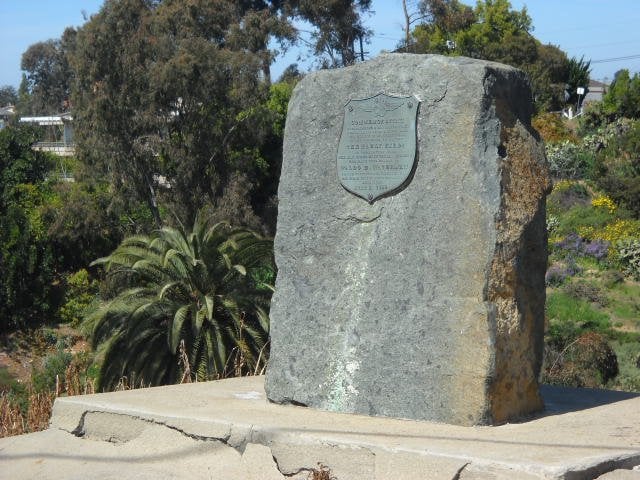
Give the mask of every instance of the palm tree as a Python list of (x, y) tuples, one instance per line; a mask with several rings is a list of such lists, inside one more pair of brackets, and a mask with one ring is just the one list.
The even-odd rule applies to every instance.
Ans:
[(92, 331), (93, 346), (105, 354), (97, 382), (100, 390), (111, 389), (125, 376), (131, 381), (136, 378), (146, 384), (159, 385), (179, 382), (186, 369), (194, 372), (197, 381), (258, 372), (266, 363), (269, 322), (267, 311), (272, 288), (256, 279), (261, 272), (274, 272), (272, 241), (246, 229), (230, 227), (227, 223), (210, 224), (197, 217), (191, 233), (182, 228), (165, 227), (148, 236), (133, 236), (126, 239), (108, 256), (97, 260), (91, 265), (103, 265), (114, 291), (111, 298), (86, 319), (86, 323)]

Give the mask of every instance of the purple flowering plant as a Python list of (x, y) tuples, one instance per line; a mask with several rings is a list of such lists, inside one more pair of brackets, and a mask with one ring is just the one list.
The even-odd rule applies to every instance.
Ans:
[(581, 272), (581, 268), (577, 264), (574, 257), (570, 255), (565, 260), (565, 264), (555, 263), (548, 268), (545, 277), (545, 284), (549, 286), (560, 286), (568, 278), (576, 275)]
[(597, 239), (590, 242), (585, 242), (583, 246), (583, 250), (585, 255), (593, 257), (597, 260), (601, 260), (607, 257), (610, 245), (609, 241)]
[(554, 247), (558, 250), (562, 257), (589, 256), (594, 258), (599, 261), (607, 257), (610, 244), (608, 241), (598, 239), (591, 241), (587, 241), (574, 232), (572, 232), (563, 239), (562, 241), (555, 243)]

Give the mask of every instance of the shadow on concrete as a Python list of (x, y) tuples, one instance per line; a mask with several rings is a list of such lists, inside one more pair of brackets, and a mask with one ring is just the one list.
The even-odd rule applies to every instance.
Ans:
[(546, 385), (541, 385), (540, 389), (545, 405), (545, 410), (534, 416), (538, 418), (553, 415), (557, 415), (589, 409), (635, 398), (640, 397), (640, 393), (615, 391), (609, 390), (582, 388), (577, 388)]

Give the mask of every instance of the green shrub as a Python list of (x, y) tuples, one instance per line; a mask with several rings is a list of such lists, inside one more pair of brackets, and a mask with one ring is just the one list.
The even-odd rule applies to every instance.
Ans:
[(18, 383), (11, 375), (9, 371), (6, 367), (0, 366), (0, 393), (8, 392), (15, 388)]
[(55, 391), (56, 387), (56, 381), (64, 382), (65, 371), (71, 362), (73, 355), (65, 350), (63, 345), (59, 344), (57, 350), (53, 353), (47, 355), (44, 360), (41, 368), (35, 368), (32, 373), (32, 385), (35, 392), (48, 392)]
[(634, 320), (640, 318), (640, 307), (638, 303), (630, 303), (621, 301), (616, 303), (613, 307), (613, 312), (615, 315), (617, 317), (629, 320)]
[(34, 152), (30, 147), (37, 138), (33, 129), (7, 127), (0, 132), (0, 331), (11, 331), (39, 326), (56, 311), (61, 296), (56, 277), (57, 268), (55, 255), (47, 239), (48, 220), (42, 215), (44, 206), (56, 200), (45, 177), (52, 165), (51, 158), (42, 152)]
[(618, 359), (614, 350), (604, 335), (594, 332), (585, 332), (561, 349), (550, 346), (546, 349), (542, 376), (541, 380), (545, 383), (556, 384), (575, 387), (588, 387), (593, 388), (602, 387), (618, 375), (619, 371)]
[(567, 235), (574, 232), (579, 234), (583, 237), (590, 238), (588, 234), (594, 230), (603, 228), (615, 219), (615, 215), (604, 209), (594, 207), (590, 205), (577, 205), (568, 209), (565, 214), (559, 217), (559, 224), (556, 230), (556, 235)]
[(602, 277), (602, 279), (606, 288), (611, 289), (623, 283), (624, 281), (624, 276), (619, 270), (615, 269), (610, 269), (605, 271)]
[(555, 291), (548, 294), (546, 305), (546, 313), (549, 320), (548, 333), (548, 342), (557, 348), (561, 349), (587, 331), (593, 331), (603, 333), (609, 333), (611, 326), (608, 315), (596, 309), (587, 301), (575, 298), (562, 291)]
[(619, 375), (614, 384), (615, 389), (624, 391), (633, 392), (640, 392), (640, 376)]
[(640, 218), (640, 122), (636, 121), (623, 133), (611, 139), (607, 147), (598, 153), (594, 170), (597, 174), (596, 182), (598, 187), (603, 190), (618, 204), (627, 208), (636, 218)]
[(606, 113), (602, 104), (602, 102), (591, 102), (585, 106), (582, 114), (579, 120), (579, 131), (578, 133), (583, 135), (595, 131), (605, 125), (612, 120), (612, 116)]
[(566, 180), (562, 180), (555, 183), (554, 187), (551, 193), (547, 198), (547, 209), (549, 214), (559, 216), (563, 214), (568, 209), (574, 206), (588, 206), (590, 203), (590, 196), (588, 191), (582, 183)]
[(636, 73), (632, 78), (628, 69), (621, 69), (615, 73), (614, 79), (610, 85), (607, 93), (603, 96), (602, 103), (604, 108), (604, 112), (612, 116), (619, 117), (636, 118), (640, 118), (640, 76)]
[(86, 269), (82, 269), (69, 275), (67, 279), (67, 290), (65, 296), (65, 303), (60, 307), (59, 312), (60, 319), (64, 323), (70, 323), (75, 326), (79, 325), (82, 320), (95, 299), (99, 289), (99, 283), (95, 280), (91, 279)]
[(630, 391), (640, 391), (640, 342), (637, 338), (632, 340), (624, 341), (618, 340), (611, 343), (616, 353), (618, 360), (620, 373), (612, 387), (623, 390)]

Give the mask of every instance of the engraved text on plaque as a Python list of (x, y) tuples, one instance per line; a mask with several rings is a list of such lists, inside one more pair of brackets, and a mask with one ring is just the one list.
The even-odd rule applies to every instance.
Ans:
[(349, 191), (371, 203), (382, 196), (399, 188), (406, 182), (412, 172), (416, 156), (416, 120), (419, 101), (413, 96), (399, 97), (381, 93), (367, 99), (352, 99), (345, 106), (343, 129), (338, 147), (337, 162), (338, 176), (342, 185)]

